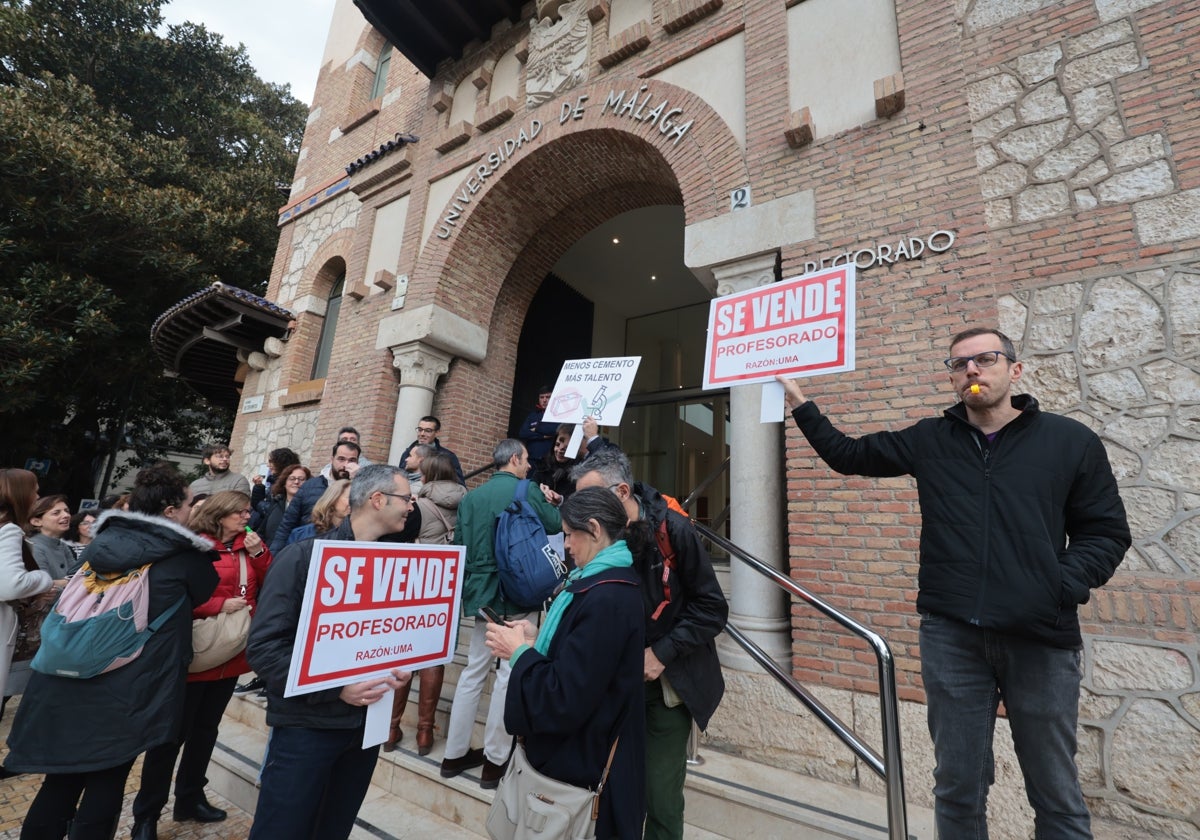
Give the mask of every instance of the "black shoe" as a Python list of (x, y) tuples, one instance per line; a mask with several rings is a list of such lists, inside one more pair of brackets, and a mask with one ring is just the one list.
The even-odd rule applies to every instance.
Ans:
[(148, 820), (144, 821), (135, 820), (131, 833), (130, 840), (158, 840), (157, 829), (157, 822)]
[(457, 776), (466, 770), (482, 765), (485, 761), (484, 750), (479, 748), (468, 750), (466, 754), (458, 758), (447, 758), (443, 760), (440, 770), (440, 775), (445, 778), (451, 778)]
[(262, 678), (256, 676), (247, 683), (236, 685), (234, 691), (235, 694), (244, 694), (259, 691), (265, 689), (265, 684)]
[(504, 775), (508, 765), (508, 761), (500, 765), (495, 764), (489, 760), (485, 759), (481, 773), (480, 787), (483, 789), (494, 789), (498, 787), (500, 781)]
[(190, 807), (181, 806), (177, 803), (174, 808), (173, 817), (176, 822), (193, 821), (204, 823), (220, 822), (226, 819), (228, 812), (210, 805), (204, 797)]

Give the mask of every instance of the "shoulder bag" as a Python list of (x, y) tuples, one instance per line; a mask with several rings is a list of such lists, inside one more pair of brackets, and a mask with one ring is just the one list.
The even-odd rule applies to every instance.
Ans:
[(595, 837), (600, 798), (607, 780), (619, 738), (613, 743), (599, 783), (595, 791), (569, 784), (543, 775), (529, 763), (522, 744), (519, 740), (514, 745), (508, 768), (500, 782), (486, 820), (486, 828), (492, 840), (589, 840)]
[[(193, 620), (192, 635), (193, 658), (188, 668), (188, 673), (199, 673), (221, 665), (232, 659), (246, 647), (251, 623), (251, 610), (248, 606), (235, 612), (229, 613), (222, 612), (206, 618)], [(245, 551), (238, 551), (240, 573), (239, 595), (245, 597), (247, 590), (247, 565)]]

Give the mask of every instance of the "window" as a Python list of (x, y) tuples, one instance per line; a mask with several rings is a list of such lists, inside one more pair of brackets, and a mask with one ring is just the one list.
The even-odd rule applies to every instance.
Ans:
[(385, 44), (378, 57), (376, 70), (369, 99), (374, 100), (380, 98), (386, 92), (388, 72), (392, 50), (390, 44)]
[(341, 305), (346, 272), (342, 271), (333, 282), (328, 299), (326, 311), (314, 360), (311, 379), (320, 379), (326, 377)]

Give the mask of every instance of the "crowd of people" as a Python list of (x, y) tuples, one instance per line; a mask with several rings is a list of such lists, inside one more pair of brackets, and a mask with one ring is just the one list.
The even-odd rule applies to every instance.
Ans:
[[(116, 830), (127, 778), (138, 755), (146, 755), (134, 808), (133, 840), (155, 840), (174, 774), (174, 819), (216, 823), (227, 816), (205, 796), (206, 771), (225, 709), (235, 691), (260, 691), (271, 731), (250, 838), (347, 838), (369, 786), (380, 749), (396, 750), (413, 679), (419, 681), (416, 744), (420, 755), (431, 753), (445, 666), (387, 673), (338, 688), (288, 698), (286, 691), (314, 539), (464, 546), (461, 594), (468, 655), (454, 691), (439, 772), (448, 779), (476, 769), (481, 788), (499, 787), (514, 759), (564, 783), (594, 789), (600, 784), (597, 838), (682, 838), (687, 744), (693, 725), (706, 729), (725, 692), (715, 641), (726, 625), (728, 606), (698, 532), (672, 499), (636, 478), (629, 458), (585, 417), (579, 458), (566, 456), (573, 428), (541, 423), (548, 388), (516, 438), (494, 445), (491, 475), (468, 491), (458, 457), (439, 442), (439, 419), (423, 416), (398, 465), (366, 463), (356, 429), (342, 427), (322, 469), (309, 469), (289, 448), (272, 450), (263, 474), (248, 479), (231, 471), (227, 445), (204, 449), (204, 474), (189, 484), (165, 463), (142, 469), (129, 495), (105, 500), (107, 510), (71, 512), (65, 496), (38, 494), (38, 477), (22, 469), (0, 469), (0, 639), (0, 685), (5, 699), (21, 692), (3, 772), (46, 774), (22, 827), (22, 840), (110, 840)], [(1040, 410), (1032, 396), (1011, 394), (1023, 369), (1008, 338), (986, 327), (955, 335), (946, 362), (957, 403), (940, 418), (853, 439), (834, 428), (793, 380), (780, 379), (795, 422), (818, 456), (840, 473), (916, 476), (922, 515), (919, 594), (921, 662), (935, 756), (935, 819), (941, 836), (985, 836), (992, 753), (987, 737), (966, 749), (965, 731), (990, 733), (1003, 699), (1040, 836), (1090, 837), (1089, 819), (1074, 766), (1081, 640), (1076, 608), (1115, 571), (1131, 537), (1104, 448), (1086, 427)], [(29, 670), (22, 628), (82, 575), (117, 577), (150, 569), (147, 619), (158, 624), (136, 660), (86, 679)], [(560, 534), (568, 572), (553, 599), (539, 604), (514, 601), (500, 585), (494, 537), (498, 515), (512, 503), (520, 485), (547, 535)], [(193, 669), (193, 624), (226, 614), (250, 616), (241, 646), (224, 660)], [(390, 700), (390, 730), (384, 744), (363, 748), (367, 707)], [(475, 747), (478, 704), (489, 680), (492, 694), (480, 745)], [(63, 724), (87, 708), (90, 736)], [(1044, 490), (1027, 492), (1039, 475)]]
[[(27, 660), (1, 662), (5, 696), (24, 693), (13, 724), (4, 772), (46, 774), (22, 827), (23, 840), (113, 837), (127, 779), (138, 755), (145, 755), (133, 810), (132, 840), (154, 840), (174, 782), (173, 818), (216, 823), (227, 816), (205, 796), (206, 772), (224, 712), (234, 692), (256, 692), (265, 699), (271, 733), (251, 837), (345, 837), (369, 784), (379, 747), (362, 749), (366, 706), (391, 698), (391, 726), (382, 750), (396, 749), (412, 680), (418, 681), (416, 750), (426, 756), (433, 748), (445, 666), (404, 671), (300, 699), (284, 696), (312, 543), (317, 538), (464, 545), (467, 562), (463, 585), (464, 616), (470, 616), (470, 655), (452, 701), (441, 775), (451, 777), (481, 766), (480, 786), (496, 788), (508, 765), (515, 735), (524, 736), (529, 761), (584, 784), (604, 765), (603, 744), (620, 736), (613, 766), (619, 780), (604, 791), (600, 836), (641, 837), (647, 799), (670, 803), (665, 818), (653, 806), (646, 837), (677, 835), (682, 829), (682, 789), (687, 732), (693, 718), (705, 724), (722, 691), (713, 640), (724, 624), (725, 605), (709, 563), (685, 518), (672, 513), (671, 534), (685, 561), (671, 566), (668, 579), (659, 579), (653, 528), (668, 515), (659, 495), (647, 488), (653, 509), (630, 508), (622, 494), (634, 492), (628, 460), (588, 422), (583, 460), (566, 457), (572, 427), (533, 423), (540, 455), (532, 461), (524, 441), (509, 438), (496, 444), (492, 477), (468, 492), (459, 458), (437, 438), (441, 422), (427, 415), (397, 467), (366, 463), (355, 428), (342, 427), (325, 466), (308, 468), (290, 448), (272, 449), (265, 469), (249, 478), (232, 471), (229, 446), (213, 444), (200, 453), (204, 472), (189, 484), (171, 465), (143, 468), (130, 492), (73, 515), (65, 495), (38, 496), (37, 476), (22, 470), (0, 471), (1, 624), (17, 636), (18, 603), (46, 613), (72, 576), (149, 574), (148, 623), (162, 623), (133, 662), (86, 679), (30, 671)], [(492, 542), (493, 522), (524, 478), (547, 533), (560, 535), (573, 576), (542, 622), (543, 605), (506, 601), (498, 586)], [(192, 669), (193, 623), (242, 611), (251, 616), (245, 646), (221, 662)], [(81, 697), (99, 714), (121, 719), (95, 744), (37, 733)], [(674, 696), (652, 647), (678, 629), (668, 661), (700, 663), (700, 671), (681, 678), (683, 728), (659, 731), (654, 708)], [(483, 747), (471, 748), (476, 706), (488, 679), (494, 682)], [(622, 480), (577, 494), (594, 470), (618, 470)], [(561, 695), (550, 690), (585, 659), (596, 666)], [(574, 758), (550, 757), (566, 726), (582, 751)], [(662, 753), (677, 765), (651, 781), (642, 765)], [(621, 643), (614, 649), (598, 630), (620, 617)], [(657, 600), (670, 587), (678, 594), (665, 620)], [(501, 656), (495, 633), (508, 632), (515, 648)], [(488, 606), (503, 624), (491, 624), (475, 611)], [(688, 688), (699, 679), (706, 685), (703, 701)], [(658, 822), (677, 823), (675, 832), (655, 833)], [(8, 660), (28, 654), (9, 645)], [(539, 706), (560, 712), (557, 720), (539, 712)], [(597, 584), (616, 581), (628, 584), (618, 590)], [(514, 671), (516, 691), (505, 691)]]

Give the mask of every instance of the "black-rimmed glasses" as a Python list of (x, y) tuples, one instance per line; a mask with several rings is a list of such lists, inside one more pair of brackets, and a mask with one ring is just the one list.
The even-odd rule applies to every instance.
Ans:
[(957, 373), (965, 371), (970, 363), (974, 363), (977, 368), (985, 368), (994, 366), (1002, 356), (1012, 362), (1016, 362), (1015, 358), (1002, 351), (986, 351), (970, 356), (951, 357), (944, 360), (944, 365), (951, 371)]
[(400, 499), (407, 503), (411, 503), (414, 498), (411, 494), (404, 494), (390, 493), (383, 491), (376, 491), (383, 495)]

